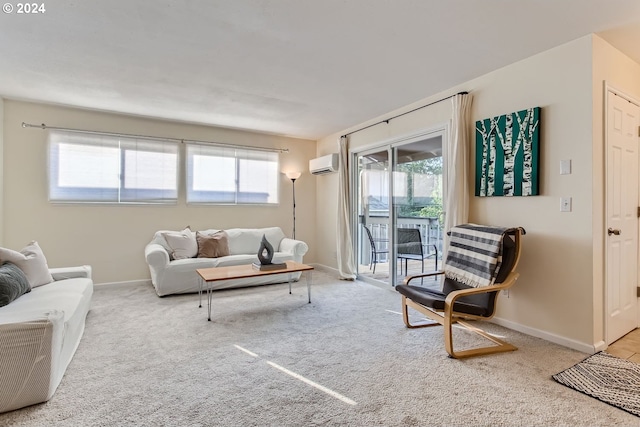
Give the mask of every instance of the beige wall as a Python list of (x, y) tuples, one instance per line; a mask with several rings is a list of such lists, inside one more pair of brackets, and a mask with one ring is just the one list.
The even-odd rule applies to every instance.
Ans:
[[(533, 106), (542, 106), (540, 141), (540, 195), (535, 197), (493, 198), (472, 197), (470, 208), (470, 219), (479, 223), (522, 225), (528, 233), (523, 240), (523, 257), (519, 270), (522, 276), (507, 298), (502, 298), (497, 315), (506, 321), (531, 328), (532, 332), (540, 331), (589, 345), (594, 344), (592, 334), (593, 314), (592, 271), (589, 267), (592, 261), (592, 158), (591, 37), (585, 37), (496, 71), (471, 82), (474, 97), (472, 121)], [(563, 196), (572, 198), (572, 212), (559, 212), (560, 200)], [(572, 174), (559, 175), (560, 160), (572, 160)]]
[[(391, 140), (406, 137), (426, 131), (431, 131), (448, 127), (450, 123), (451, 113), (451, 102), (442, 102), (426, 109), (422, 109), (415, 112), (375, 126), (353, 134), (349, 139), (350, 151), (358, 151), (364, 149), (373, 148)], [(331, 174), (318, 177), (317, 185), (318, 229), (323, 231), (318, 234), (318, 244), (321, 249), (318, 253), (318, 263), (337, 268), (336, 253), (336, 223), (335, 218), (331, 213), (337, 211), (337, 202), (338, 174)], [(318, 156), (338, 152), (338, 142), (341, 135), (378, 122), (387, 118), (429, 103), (430, 101), (442, 98), (439, 94), (385, 115), (324, 138), (318, 141)]]
[(184, 181), (182, 177), (178, 204), (172, 206), (52, 205), (47, 200), (46, 132), (39, 129), (23, 129), (21, 122), (92, 130), (220, 142), (265, 147), (289, 148), (291, 153), (280, 155), (280, 167), (282, 171), (297, 169), (306, 171), (296, 183), (296, 237), (309, 243), (310, 250), (304, 260), (308, 262), (315, 262), (316, 182), (308, 171), (308, 160), (316, 156), (316, 142), (213, 127), (195, 125), (55, 106), (4, 100), (4, 180), (5, 184), (3, 217), (4, 246), (19, 250), (31, 240), (37, 240), (43, 249), (51, 267), (85, 264), (93, 265), (95, 283), (104, 283), (148, 279), (149, 273), (143, 257), (144, 246), (158, 229), (181, 229), (190, 224), (191, 229), (280, 226), (288, 237), (292, 232), (292, 201), (291, 182), (282, 174), (280, 184), (280, 204), (274, 207), (264, 206), (249, 207), (227, 206), (187, 206), (184, 197)]
[(606, 235), (604, 178), (605, 152), (604, 129), (604, 117), (605, 83), (635, 99), (640, 102), (640, 65), (629, 58), (597, 36), (593, 36), (593, 79), (592, 83), (593, 99), (593, 182), (593, 267), (594, 285), (593, 290), (594, 312), (594, 340), (602, 339), (604, 335), (604, 251)]
[[(587, 36), (503, 68), (453, 88), (442, 94), (389, 113), (380, 118), (386, 118), (451, 94), (465, 90), (473, 94), (471, 132), (476, 120), (536, 106), (541, 106), (540, 196), (530, 197), (503, 197), (481, 198), (472, 196), (470, 204), (470, 221), (489, 224), (523, 226), (527, 231), (523, 244), (523, 256), (519, 270), (522, 276), (507, 298), (502, 295), (497, 316), (500, 322), (521, 330), (585, 350), (592, 348), (603, 339), (602, 328), (598, 329), (594, 323), (602, 323), (601, 277), (593, 278), (596, 274), (601, 275), (601, 250), (593, 246), (595, 221), (603, 221), (596, 212), (601, 210), (602, 167), (593, 175), (594, 164), (602, 161), (594, 158), (599, 150), (594, 150), (596, 122), (601, 123), (601, 111), (595, 111), (594, 104), (602, 105), (600, 81), (599, 91), (594, 97), (593, 55), (592, 36)], [(428, 128), (447, 121), (450, 116), (450, 102), (446, 101), (391, 122), (353, 135), (353, 144), (362, 146), (408, 133), (421, 126)], [(333, 230), (335, 221), (330, 213), (335, 210), (335, 180), (318, 181), (317, 196), (319, 229)], [(318, 155), (335, 149), (337, 133), (318, 142)], [(573, 212), (563, 214), (559, 209), (561, 196), (573, 197)], [(319, 240), (321, 250), (336, 247), (332, 231)], [(563, 159), (572, 159), (572, 175), (559, 175), (559, 165)], [(470, 186), (474, 189), (475, 149), (471, 147)], [(335, 261), (319, 255), (319, 261), (335, 267)], [(619, 61), (621, 54), (609, 47), (606, 51)], [(599, 52), (595, 49), (596, 60), (608, 61)], [(605, 43), (597, 39), (594, 44)]]

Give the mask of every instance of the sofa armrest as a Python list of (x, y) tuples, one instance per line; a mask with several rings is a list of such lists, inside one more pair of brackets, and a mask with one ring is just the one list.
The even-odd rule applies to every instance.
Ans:
[(82, 266), (73, 267), (51, 268), (49, 269), (54, 281), (55, 281), (73, 278), (92, 278), (92, 269), (90, 265), (84, 265)]
[(49, 400), (55, 391), (62, 376), (59, 364), (59, 354), (65, 332), (64, 321), (64, 312), (57, 310), (52, 310), (45, 313), (41, 311), (18, 312), (3, 317), (0, 326), (0, 348), (2, 348), (2, 366), (7, 366), (11, 369), (0, 369), (0, 412), (9, 411)]
[(169, 265), (170, 260), (169, 255), (165, 248), (161, 244), (149, 243), (145, 248), (145, 257), (146, 261), (150, 268), (158, 269), (162, 269)]
[(280, 244), (280, 252), (287, 252), (293, 254), (296, 259), (302, 260), (302, 257), (306, 254), (308, 250), (308, 246), (305, 242), (284, 237)]

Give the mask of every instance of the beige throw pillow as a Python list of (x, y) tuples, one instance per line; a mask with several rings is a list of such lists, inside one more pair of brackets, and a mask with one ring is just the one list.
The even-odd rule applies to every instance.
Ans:
[(53, 282), (53, 280), (44, 254), (36, 241), (32, 241), (24, 248), (19, 252), (5, 248), (0, 248), (0, 264), (7, 262), (11, 262), (21, 269), (27, 278), (32, 288)]
[(174, 260), (192, 258), (196, 256), (198, 252), (198, 246), (194, 235), (189, 226), (183, 230), (178, 232), (167, 232), (163, 233), (165, 239), (172, 250), (172, 255)]
[(229, 255), (228, 236), (225, 231), (222, 230), (210, 235), (197, 232), (196, 237), (198, 248), (198, 258), (216, 258)]

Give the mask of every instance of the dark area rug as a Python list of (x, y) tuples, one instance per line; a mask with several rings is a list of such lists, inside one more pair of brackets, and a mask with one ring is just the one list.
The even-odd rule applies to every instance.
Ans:
[(573, 366), (559, 373), (552, 376), (554, 380), (566, 386), (635, 415), (640, 417), (640, 365), (633, 362), (615, 357), (605, 352), (599, 352), (587, 358)]

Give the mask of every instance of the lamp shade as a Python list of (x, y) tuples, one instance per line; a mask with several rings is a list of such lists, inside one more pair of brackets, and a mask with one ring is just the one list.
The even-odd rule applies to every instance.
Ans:
[(286, 175), (289, 179), (294, 180), (298, 179), (301, 175), (301, 172), (286, 172)]

